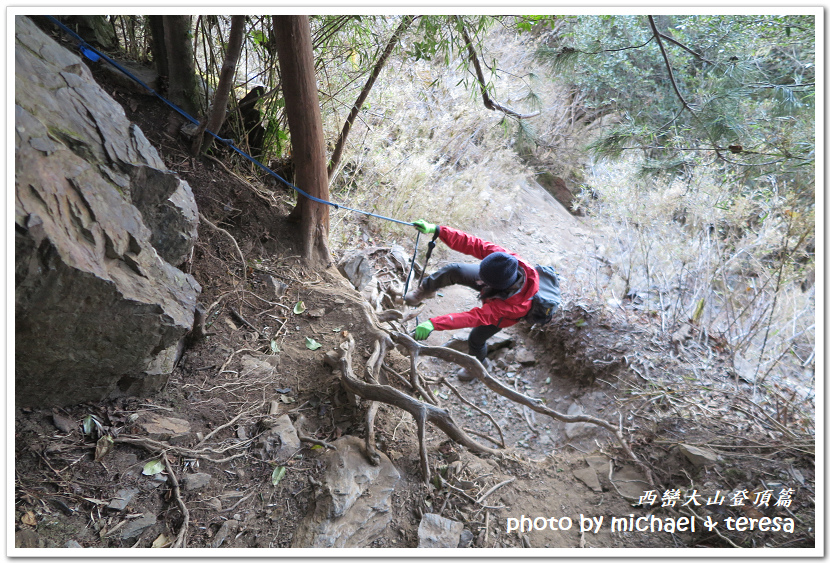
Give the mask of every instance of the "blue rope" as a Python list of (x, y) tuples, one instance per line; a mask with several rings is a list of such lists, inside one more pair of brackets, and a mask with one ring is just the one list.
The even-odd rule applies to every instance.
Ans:
[[(89, 44), (80, 36), (53, 16), (47, 15), (46, 17), (78, 42), (77, 48), (85, 57), (94, 62), (102, 58), (114, 67), (139, 84), (193, 124), (198, 126), (199, 122), (180, 108), (162, 96), (121, 65)], [(341, 209), (413, 227), (413, 222), (408, 222), (388, 217), (328, 201), (311, 195), (284, 179), (253, 157), (244, 152), (235, 146), (232, 139), (224, 139), (206, 128), (205, 132), (266, 172), (311, 201), (331, 206), (337, 209)]]

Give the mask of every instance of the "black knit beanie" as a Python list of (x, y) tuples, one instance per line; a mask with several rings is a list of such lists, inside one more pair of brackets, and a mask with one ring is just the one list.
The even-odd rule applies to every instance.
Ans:
[(480, 263), (479, 276), (487, 285), (497, 290), (503, 290), (508, 288), (516, 282), (518, 277), (518, 261), (516, 257), (503, 252), (496, 252), (485, 257)]

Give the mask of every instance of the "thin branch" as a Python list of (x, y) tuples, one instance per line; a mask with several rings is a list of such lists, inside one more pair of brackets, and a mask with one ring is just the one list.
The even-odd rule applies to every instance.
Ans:
[(475, 72), (482, 96), (483, 102), (486, 108), (495, 111), (500, 111), (509, 116), (519, 119), (525, 119), (541, 115), (541, 110), (530, 114), (521, 114), (492, 100), (487, 91), (486, 83), (479, 59), (475, 51), (472, 41), (460, 16), (455, 16), (458, 22), (467, 48), (470, 60), (475, 68)]
[(328, 177), (330, 181), (334, 171), (337, 167), (340, 161), (346, 141), (353, 123), (391, 53), (399, 42), (401, 37), (416, 17), (412, 15), (405, 15), (388, 42), (385, 49), (376, 63), (368, 79), (353, 106), (335, 145), (331, 160), (328, 166)]
[(183, 521), (181, 525), (175, 541), (172, 545), (173, 548), (179, 548), (186, 547), (186, 540), (188, 531), (190, 516), (187, 508), (181, 497), (179, 484), (171, 464), (167, 456), (166, 452), (162, 452), (161, 456), (168, 471), (168, 477), (173, 488), (173, 494), (183, 515)]

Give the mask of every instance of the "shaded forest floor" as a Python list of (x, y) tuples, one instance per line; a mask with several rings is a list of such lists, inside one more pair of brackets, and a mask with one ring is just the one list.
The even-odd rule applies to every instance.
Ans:
[[(505, 456), (474, 456), (431, 426), (426, 433), (430, 465), (454, 486), (438, 488), (421, 480), (416, 426), (409, 415), (384, 404), (377, 417), (378, 446), (402, 475), (392, 495), (393, 520), (371, 547), (417, 547), (420, 516), (432, 512), (462, 522), (472, 535), (471, 547), (546, 548), (733, 547), (811, 547), (815, 545), (814, 444), (785, 413), (785, 402), (751, 400), (750, 385), (736, 377), (719, 341), (699, 334), (692, 323), (674, 328), (670, 337), (663, 337), (653, 318), (633, 300), (611, 309), (604, 303), (568, 300), (567, 270), (593, 252), (595, 235), (536, 186), (526, 186), (509, 222), (484, 217), (476, 233), (541, 264), (554, 255), (564, 275), (565, 305), (550, 326), (533, 330), (522, 324), (504, 331), (504, 347), (492, 353), (492, 376), (562, 413), (584, 412), (621, 425), (635, 453), (650, 470), (655, 483), (649, 485), (643, 467), (630, 463), (608, 432), (587, 424), (568, 425), (536, 415), (486, 389), (480, 382), (460, 383), (454, 378), (455, 367), (429, 358), (422, 367), (427, 374), (443, 375), (502, 427), (507, 448)], [(310, 436), (326, 442), (345, 435), (365, 436), (364, 405), (350, 403), (326, 357), (349, 330), (358, 341), (357, 364), (369, 358), (358, 294), (334, 268), (320, 272), (306, 270), (299, 261), (294, 225), (287, 222), (291, 194), (253, 174), (231, 173), (233, 158), (218, 149), (215, 158), (191, 158), (167, 109), (155, 100), (107, 83), (106, 88), (161, 153), (168, 167), (190, 182), (203, 218), (192, 260), (182, 266), (202, 284), (209, 336), (189, 346), (165, 389), (150, 398), (127, 398), (57, 410), (17, 409), (15, 414), (16, 542), (18, 546), (147, 547), (169, 544), (183, 527), (183, 511), (166, 480), (141, 474), (147, 462), (157, 458), (135, 441), (150, 435), (148, 419), (186, 420), (188, 431), (172, 441), (167, 461), (183, 483), (180, 495), (188, 514), (187, 547), (290, 548), (299, 521), (313, 507), (325, 452), (308, 444), (284, 463), (285, 476), (276, 486), (272, 480), (275, 465), (256, 449), (272, 401)], [(695, 532), (610, 532), (611, 518), (628, 516), (699, 517)], [(475, 306), (474, 294), (452, 287), (428, 304), (423, 316)], [(493, 424), (443, 390), (440, 399), (467, 428), (493, 434)], [(507, 531), (508, 518), (571, 518), (570, 530)], [(792, 518), (793, 530), (727, 529), (726, 518)], [(103, 430), (117, 436), (111, 452), (94, 462), (97, 434), (80, 432), (87, 415), (95, 415)], [(377, 247), (381, 263), (390, 244), (378, 238), (371, 223), (355, 219), (355, 227), (366, 231), (364, 247)], [(605, 517), (599, 533), (580, 533), (580, 517)], [(387, 361), (400, 374), (408, 368), (408, 359), (393, 351)], [(430, 267), (465, 257), (442, 252)], [(689, 446), (705, 449), (711, 460), (684, 453)], [(632, 507), (651, 490), (655, 504)], [(434, 333), (431, 344), (444, 342), (453, 334)], [(791, 502), (783, 507), (781, 490), (791, 490)], [(707, 518), (721, 523), (709, 532), (703, 524)], [(307, 348), (308, 337), (322, 345), (317, 351)], [(125, 509), (112, 505), (129, 492)], [(485, 503), (474, 501), (498, 484)], [(306, 311), (295, 315), (293, 305), (302, 301)], [(193, 473), (210, 477), (197, 485)], [(400, 275), (389, 262), (390, 277)]]

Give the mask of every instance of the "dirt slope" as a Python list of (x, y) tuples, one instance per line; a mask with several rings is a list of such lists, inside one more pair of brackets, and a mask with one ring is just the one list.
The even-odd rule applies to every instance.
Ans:
[[(357, 296), (335, 271), (311, 272), (299, 265), (284, 192), (267, 190), (252, 173), (244, 183), (214, 160), (189, 158), (176, 135), (157, 126), (168, 122), (168, 111), (147, 99), (107, 86), (163, 154), (166, 162), (191, 184), (203, 215), (223, 232), (203, 223), (192, 261), (185, 266), (205, 289), (200, 301), (211, 310), (205, 326), (210, 336), (191, 345), (164, 391), (148, 399), (126, 398), (59, 411), (17, 409), (15, 419), (16, 543), (21, 546), (145, 547), (172, 541), (184, 526), (183, 512), (169, 484), (141, 474), (146, 463), (159, 457), (146, 444), (148, 416), (186, 420), (190, 429), (168, 450), (169, 465), (177, 475), (208, 474), (210, 481), (195, 488), (181, 487), (180, 496), (189, 513), (187, 547), (289, 548), (298, 522), (311, 507), (322, 468), (321, 451), (307, 446), (283, 464), (287, 473), (276, 487), (272, 482), (274, 465), (256, 455), (250, 441), (258, 436), (272, 400), (296, 422), (302, 414), (304, 432), (327, 442), (345, 434), (364, 436), (364, 406), (351, 404), (323, 355), (337, 348), (344, 330), (358, 337), (359, 362), (370, 356)], [(651, 318), (632, 304), (612, 310), (601, 301), (586, 302), (581, 291), (567, 285), (570, 270), (590, 267), (601, 237), (569, 214), (540, 187), (522, 185), (510, 216), (486, 219), (473, 233), (497, 242), (533, 262), (556, 265), (563, 274), (566, 304), (555, 322), (540, 332), (520, 324), (503, 332), (512, 343), (493, 354), (493, 376), (563, 413), (581, 411), (623, 425), (637, 455), (653, 470), (655, 485), (646, 484), (643, 469), (632, 465), (608, 433), (591, 426), (571, 426), (530, 413), (476, 383), (456, 383), (453, 366), (427, 359), (423, 368), (426, 374), (445, 375), (502, 427), (508, 451), (504, 457), (485, 459), (449, 442), (441, 432), (431, 427), (426, 437), (431, 464), (457, 486), (439, 489), (421, 482), (415, 424), (409, 415), (385, 405), (378, 414), (378, 445), (403, 475), (393, 494), (393, 522), (371, 547), (416, 547), (420, 515), (432, 511), (462, 522), (473, 535), (473, 547), (560, 548), (727, 547), (731, 541), (744, 546), (813, 546), (812, 472), (808, 448), (796, 444), (734, 457), (723, 446), (718, 464), (697, 467), (677, 451), (678, 442), (715, 443), (728, 431), (774, 442), (780, 438), (754, 421), (710, 420), (672, 394), (692, 371), (686, 364), (706, 351), (689, 344), (683, 359), (669, 342), (656, 337)], [(610, 532), (610, 518), (653, 513), (662, 519), (690, 516), (680, 505), (631, 508), (643, 490), (699, 490), (703, 497), (744, 489), (750, 492), (762, 487), (794, 486), (796, 502), (788, 509), (798, 520), (795, 532), (724, 531), (727, 540), (701, 526), (694, 532)], [(475, 295), (463, 288), (450, 288), (426, 306), (423, 316), (474, 307)], [(442, 390), (442, 402), (469, 428), (493, 435), (493, 425)], [(100, 431), (84, 434), (80, 429), (87, 416), (95, 414), (104, 432), (116, 436), (113, 450), (96, 462), (93, 454)], [(728, 394), (727, 366), (716, 354), (710, 363), (712, 402)], [(562, 530), (509, 531), (509, 524), (522, 518), (554, 518)], [(704, 504), (696, 509), (699, 516), (756, 515), (744, 509)], [(600, 532), (580, 533), (580, 517), (604, 517)], [(135, 491), (125, 511), (109, 507), (126, 490)], [(409, 362), (396, 352), (389, 356), (389, 365), (401, 374)], [(429, 269), (462, 257), (453, 253), (439, 253)], [(782, 510), (761, 507), (757, 514), (787, 516)], [(433, 333), (429, 343), (445, 342), (450, 333)], [(469, 501), (501, 484), (483, 503)], [(323, 345), (317, 351), (307, 348), (307, 337)], [(300, 300), (307, 310), (300, 315), (291, 311)], [(246, 259), (244, 266), (231, 236)]]

